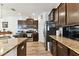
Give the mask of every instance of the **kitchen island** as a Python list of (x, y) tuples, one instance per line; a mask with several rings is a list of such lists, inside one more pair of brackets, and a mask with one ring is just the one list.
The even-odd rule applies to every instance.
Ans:
[(6, 39), (0, 40), (0, 56), (25, 56), (26, 54), (26, 38), (9, 38), (11, 39)]

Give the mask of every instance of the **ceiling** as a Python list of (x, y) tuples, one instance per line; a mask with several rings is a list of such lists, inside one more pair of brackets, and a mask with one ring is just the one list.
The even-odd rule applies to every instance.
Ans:
[(4, 3), (4, 7), (7, 7), (7, 9), (11, 9), (12, 8), (16, 10), (16, 12), (20, 13), (26, 16), (37, 15), (43, 12), (48, 12), (52, 10), (52, 9), (57, 7), (59, 4), (60, 3)]

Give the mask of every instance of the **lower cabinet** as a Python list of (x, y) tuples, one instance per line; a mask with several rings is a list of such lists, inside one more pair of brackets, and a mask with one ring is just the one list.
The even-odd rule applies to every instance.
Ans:
[(38, 33), (36, 32), (34, 33), (33, 34), (33, 41), (38, 41)]
[(57, 55), (57, 41), (51, 39), (50, 42), (51, 40), (49, 48), (52, 55), (55, 56)]
[(57, 46), (57, 55), (60, 56), (68, 56), (68, 48), (66, 47), (60, 43), (58, 43)]
[(19, 46), (18, 44), (17, 51), (17, 56), (26, 56), (26, 41), (22, 42)]
[(57, 43), (54, 39), (52, 42), (53, 42), (53, 48), (52, 46), (53, 50), (52, 52), (53, 56), (56, 56), (57, 54)]
[(79, 54), (78, 54), (72, 50), (69, 50), (69, 56), (79, 56)]
[(78, 54), (72, 50), (61, 43), (53, 39), (51, 39), (50, 46), (50, 51), (53, 56), (79, 56), (79, 54)]
[(53, 55), (53, 44), (52, 40), (49, 44), (49, 48), (52, 55)]

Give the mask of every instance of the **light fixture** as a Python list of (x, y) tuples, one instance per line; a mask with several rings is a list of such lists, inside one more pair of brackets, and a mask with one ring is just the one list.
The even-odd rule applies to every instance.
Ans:
[(1, 13), (0, 20), (4, 20), (3, 19), (2, 11), (3, 12), (2, 10), (3, 4), (1, 4)]

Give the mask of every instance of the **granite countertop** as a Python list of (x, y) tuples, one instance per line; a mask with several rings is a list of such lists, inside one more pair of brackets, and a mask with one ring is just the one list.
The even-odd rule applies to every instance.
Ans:
[(74, 40), (61, 36), (49, 35), (50, 37), (64, 45), (75, 52), (79, 54), (79, 41)]
[(14, 48), (16, 47), (22, 42), (26, 40), (26, 38), (19, 38), (11, 39), (12, 38), (8, 39), (0, 40), (0, 56), (2, 56), (9, 52), (10, 51)]

